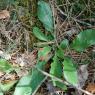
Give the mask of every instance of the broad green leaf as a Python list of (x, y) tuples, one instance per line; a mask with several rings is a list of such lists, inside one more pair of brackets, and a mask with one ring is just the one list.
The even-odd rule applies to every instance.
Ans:
[(38, 27), (34, 27), (33, 29), (33, 33), (39, 40), (48, 41), (47, 37), (46, 37)]
[(67, 89), (67, 86), (65, 84), (58, 81), (56, 81), (56, 86), (60, 88), (64, 91), (68, 90)]
[(51, 47), (49, 46), (45, 46), (47, 47), (40, 48), (40, 50), (38, 52), (38, 58), (42, 56), (44, 56), (48, 54), (51, 50)]
[(7, 83), (2, 84), (4, 83), (0, 83), (0, 88), (3, 92), (6, 91), (10, 90), (14, 85), (17, 81), (18, 80), (14, 80)]
[(0, 88), (0, 95), (4, 95), (4, 93)]
[[(34, 67), (32, 70), (32, 74), (31, 72), (30, 74), (23, 77), (21, 79), (18, 83), (15, 89), (15, 91), (13, 95), (33, 95), (31, 94), (35, 95), (32, 93), (36, 93), (35, 92), (39, 87), (43, 81), (44, 79), (45, 81), (45, 76), (40, 72), (36, 69)], [(42, 70), (43, 70), (46, 63), (47, 62), (38, 62), (36, 65), (36, 67)]]
[(62, 49), (66, 49), (69, 45), (69, 41), (66, 39), (64, 39), (60, 44), (60, 46)]
[(77, 70), (74, 64), (73, 63), (72, 59), (68, 57), (66, 57), (64, 58), (63, 67), (63, 73), (66, 80), (73, 85), (76, 86), (78, 85), (78, 81)]
[(18, 83), (16, 87), (13, 95), (31, 95), (32, 90), (31, 85), (31, 75), (27, 75), (23, 77), (22, 77)]
[(38, 59), (44, 61), (42, 60), (47, 61), (50, 56), (49, 55), (50, 51), (51, 53), (51, 47), (49, 46), (45, 46), (47, 47), (40, 48), (40, 50), (38, 52)]
[[(51, 74), (59, 78), (62, 78), (63, 73), (62, 72), (62, 65), (59, 61), (56, 54), (55, 55), (53, 58), (53, 62), (51, 64), (50, 74)], [(64, 90), (66, 90), (66, 86), (53, 78), (52, 77), (53, 85), (56, 86), (57, 86)]]
[(8, 61), (4, 59), (0, 59), (0, 71), (4, 72), (8, 72), (8, 71), (12, 70), (12, 66)]
[(72, 48), (80, 52), (81, 51), (85, 50), (86, 48), (90, 46), (95, 44), (95, 30), (93, 29), (86, 29), (88, 30), (81, 31), (73, 41), (73, 43), (71, 45)]
[(52, 32), (53, 30), (53, 20), (52, 11), (49, 4), (47, 2), (40, 0), (42, 1), (38, 1), (38, 12), (37, 12), (39, 20), (42, 22), (46, 30)]
[[(62, 65), (59, 61), (56, 54), (55, 55), (53, 58), (53, 62), (51, 64), (50, 74), (55, 75), (53, 76), (60, 77), (61, 79), (62, 75)], [(54, 78), (53, 81), (54, 85), (55, 83), (54, 82)]]
[(4, 95), (3, 92), (0, 92), (0, 95)]
[(4, 95), (3, 92), (0, 91), (0, 95)]
[(64, 53), (62, 49), (58, 49), (57, 48), (56, 53), (58, 57), (63, 59), (64, 57)]
[[(32, 94), (34, 95), (35, 91), (38, 89), (38, 86), (39, 88), (44, 80), (45, 82), (46, 76), (44, 75), (36, 69), (34, 68), (33, 67), (32, 74), (31, 82)], [(43, 62), (38, 62), (36, 66), (38, 69), (44, 70), (44, 67), (47, 62), (41, 61)]]

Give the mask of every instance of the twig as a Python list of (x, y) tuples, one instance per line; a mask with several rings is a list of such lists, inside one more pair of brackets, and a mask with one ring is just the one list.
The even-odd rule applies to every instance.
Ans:
[(48, 45), (56, 43), (53, 41), (49, 41), (51, 42), (42, 42), (34, 43), (34, 46), (41, 47), (45, 45)]

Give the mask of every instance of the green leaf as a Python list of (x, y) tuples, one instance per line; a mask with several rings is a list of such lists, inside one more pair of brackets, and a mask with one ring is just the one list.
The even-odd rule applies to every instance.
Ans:
[(77, 35), (76, 39), (74, 39), (72, 45), (71, 43), (71, 47), (77, 51), (79, 51), (79, 52), (84, 50), (88, 47), (95, 44), (95, 30), (93, 29), (89, 29), (82, 31)]
[(69, 41), (66, 39), (64, 39), (60, 44), (60, 46), (62, 49), (66, 49), (69, 45)]
[(0, 89), (0, 95), (4, 95), (3, 91)]
[(52, 11), (49, 4), (44, 1), (40, 0), (42, 1), (38, 1), (38, 12), (37, 12), (39, 20), (42, 22), (46, 30), (52, 32), (53, 30), (53, 20)]
[(18, 83), (16, 87), (13, 95), (31, 95), (32, 90), (31, 85), (31, 75), (27, 75), (23, 77), (22, 77)]
[[(31, 72), (30, 74), (25, 76), (21, 78), (15, 89), (15, 91), (13, 95), (32, 95), (33, 94), (34, 95), (35, 92), (40, 86), (45, 79), (45, 77), (42, 73), (37, 70), (38, 69), (33, 68), (32, 70), (32, 74)], [(36, 67), (42, 70), (43, 70), (45, 65), (47, 62), (38, 62), (36, 65)]]
[(4, 72), (8, 72), (8, 71), (12, 70), (12, 66), (8, 61), (4, 59), (0, 59), (0, 71)]
[(4, 83), (0, 83), (0, 89), (3, 91), (7, 91), (11, 89), (17, 81), (18, 80), (14, 80), (7, 83), (2, 84)]
[(64, 91), (68, 90), (67, 89), (67, 86), (64, 84), (58, 81), (56, 81), (56, 86), (60, 88)]
[(49, 46), (45, 46), (47, 47), (40, 48), (42, 49), (38, 51), (38, 58), (46, 55), (51, 51), (51, 47)]
[(0, 91), (0, 95), (4, 95), (3, 92)]
[[(62, 72), (62, 65), (59, 61), (56, 54), (55, 55), (53, 58), (53, 62), (51, 64), (50, 74), (51, 74), (59, 78), (62, 78), (63, 73)], [(52, 77), (53, 85), (56, 86), (57, 86), (64, 90), (66, 90), (66, 86), (53, 78)]]
[(50, 56), (49, 55), (50, 51), (51, 53), (51, 47), (49, 46), (48, 46), (41, 48), (38, 52), (38, 60), (40, 60), (44, 61), (42, 60), (47, 61), (48, 60)]
[[(55, 75), (53, 76), (60, 77), (61, 79), (62, 75), (62, 65), (59, 61), (56, 54), (55, 55), (53, 58), (53, 62), (51, 64), (50, 74)], [(55, 81), (57, 81), (53, 79), (53, 82), (55, 86)]]
[(57, 48), (56, 53), (58, 57), (63, 59), (64, 57), (64, 51), (62, 49), (58, 49)]
[(34, 27), (33, 29), (33, 33), (39, 40), (48, 41), (47, 37), (44, 35), (38, 27)]
[(76, 86), (78, 85), (78, 81), (77, 70), (74, 64), (73, 63), (72, 59), (68, 57), (66, 57), (64, 58), (63, 67), (63, 73), (66, 80), (73, 85)]
[[(44, 75), (36, 69), (34, 68), (33, 67), (32, 73), (31, 86), (32, 90), (32, 94), (34, 95), (35, 92), (38, 88), (39, 87), (41, 86), (42, 82), (44, 82), (46, 78), (46, 76)], [(44, 70), (45, 67), (44, 67), (47, 62), (41, 61), (43, 62), (38, 62), (36, 66), (38, 69)]]
[(49, 40), (50, 41), (54, 40), (54, 35), (48, 34), (47, 37)]

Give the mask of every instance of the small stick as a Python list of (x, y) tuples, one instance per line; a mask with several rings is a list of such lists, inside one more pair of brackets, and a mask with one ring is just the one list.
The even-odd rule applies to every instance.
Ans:
[(50, 41), (48, 42), (42, 42), (34, 43), (34, 46), (36, 46), (40, 47), (41, 45), (41, 47), (45, 45), (48, 45), (56, 43), (54, 41)]

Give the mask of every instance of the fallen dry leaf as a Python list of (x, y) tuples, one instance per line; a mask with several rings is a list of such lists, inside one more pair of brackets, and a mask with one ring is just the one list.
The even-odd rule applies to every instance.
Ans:
[(10, 15), (9, 11), (5, 10), (2, 10), (0, 13), (0, 20), (3, 19), (10, 18)]
[(89, 83), (86, 89), (87, 91), (93, 94), (95, 93), (95, 84), (93, 83)]

